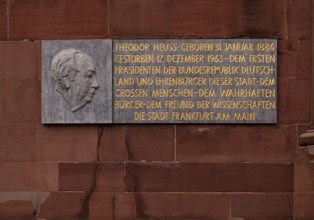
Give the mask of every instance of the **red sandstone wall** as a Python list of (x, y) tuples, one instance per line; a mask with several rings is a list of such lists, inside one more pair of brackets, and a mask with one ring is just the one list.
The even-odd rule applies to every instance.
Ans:
[[(65, 219), (118, 220), (144, 219), (159, 220), (313, 220), (314, 216), (314, 164), (310, 163), (314, 158), (305, 148), (298, 147), (298, 135), (309, 127), (311, 120), (311, 96), (312, 76), (311, 72), (312, 0), (90, 0), (0, 0), (0, 53), (0, 219), (32, 219), (61, 220)], [(279, 38), (278, 125), (169, 125), (43, 126), (40, 122), (40, 39), (131, 38), (231, 38), (235, 37), (270, 38)]]

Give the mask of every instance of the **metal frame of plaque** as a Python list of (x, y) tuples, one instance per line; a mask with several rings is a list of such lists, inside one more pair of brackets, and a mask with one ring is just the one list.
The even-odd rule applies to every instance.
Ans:
[[(42, 69), (43, 79), (43, 108), (42, 119), (43, 123), (201, 123), (224, 124), (277, 124), (277, 39), (135, 39), (133, 40), (91, 40), (69, 41), (43, 41), (43, 65)], [(81, 93), (80, 84), (84, 84), (84, 78), (78, 78), (71, 82), (71, 73), (87, 73), (92, 70), (89, 80)], [(83, 94), (76, 97), (70, 95), (74, 94)], [(67, 80), (73, 84), (67, 84)]]

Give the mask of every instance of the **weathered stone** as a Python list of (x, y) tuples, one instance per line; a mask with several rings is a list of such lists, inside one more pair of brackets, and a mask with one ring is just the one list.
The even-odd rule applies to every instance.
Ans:
[(81, 0), (76, 1), (74, 5), (72, 0), (40, 0), (35, 2), (32, 0), (16, 0), (12, 1), (8, 1), (10, 12), (10, 40), (37, 39), (73, 39), (96, 38), (104, 38), (108, 36), (108, 4), (107, 0), (93, 0), (89, 1)]
[(294, 188), (293, 181), (293, 166), (288, 164), (246, 164), (226, 163), (216, 164), (194, 163), (127, 163), (125, 180), (126, 184), (126, 190), (133, 192), (292, 192)]
[(278, 126), (256, 125), (252, 126), (226, 125), (215, 126), (203, 125), (177, 125), (176, 144), (176, 158), (178, 161), (191, 162), (215, 162), (219, 163), (224, 162), (286, 162), (292, 161), (295, 156), (296, 137), (297, 135), (295, 126)]
[(109, 14), (110, 18), (109, 23), (110, 32), (110, 36), (117, 37), (144, 38), (148, 37), (152, 38), (166, 38), (168, 35), (168, 0), (139, 0), (135, 2), (131, 0), (115, 0), (113, 1), (109, 1), (110, 9)]
[(60, 126), (52, 125), (48, 126), (38, 125), (38, 134), (36, 155), (36, 159), (40, 161), (62, 161), (89, 162), (97, 160), (98, 131), (96, 126), (72, 126), (74, 125)]
[(270, 219), (276, 219), (293, 220), (293, 193), (269, 193), (265, 194), (261, 193), (253, 193), (243, 194), (239, 194), (235, 194), (231, 195), (231, 215), (237, 217), (242, 217), (244, 220), (249, 219), (259, 220)]
[(171, 38), (176, 37), (215, 38), (240, 36), (255, 37), (277, 38), (281, 39), (285, 37), (286, 29), (286, 0), (261, 0), (257, 1), (241, 0), (222, 0), (218, 1), (198, 0), (191, 1), (189, 0), (170, 0), (169, 27), (169, 34)]
[(112, 58), (111, 51), (112, 49), (111, 40), (87, 40), (83, 41), (80, 40), (76, 41), (44, 41), (42, 48), (42, 123), (48, 124), (61, 123), (112, 123)]
[(49, 163), (44, 163), (36, 162), (38, 163), (28, 162), (22, 163), (0, 163), (0, 191), (53, 191), (57, 190), (58, 186), (58, 169), (57, 164)]

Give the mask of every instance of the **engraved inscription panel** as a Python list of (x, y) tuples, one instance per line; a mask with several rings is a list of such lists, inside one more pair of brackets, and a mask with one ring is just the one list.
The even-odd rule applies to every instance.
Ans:
[(189, 39), (179, 40), (113, 40), (113, 123), (242, 123), (246, 124), (259, 123), (277, 123), (277, 41), (268, 39), (224, 39), (210, 40), (206, 39), (198, 40)]

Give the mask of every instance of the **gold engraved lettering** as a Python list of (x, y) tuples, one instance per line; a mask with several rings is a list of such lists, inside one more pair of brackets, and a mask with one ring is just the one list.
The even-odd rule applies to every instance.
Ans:
[(130, 101), (124, 100), (120, 100), (118, 101), (114, 101), (114, 108), (117, 109), (142, 109), (143, 107), (143, 102), (141, 101)]
[(114, 57), (114, 61), (117, 63), (150, 63), (154, 62), (154, 55), (144, 55), (146, 54), (140, 55), (142, 54), (136, 55), (132, 55), (126, 54), (128, 55), (115, 55)]
[(216, 120), (223, 120), (221, 121), (226, 120), (230, 120), (230, 113), (220, 113), (218, 112), (216, 116)]
[(244, 120), (248, 121), (252, 121), (256, 119), (256, 114), (253, 112), (245, 112), (239, 113), (235, 112), (234, 115), (234, 120), (238, 120), (242, 121)]
[(247, 86), (256, 85), (258, 81), (256, 77), (235, 77), (234, 79), (235, 85), (243, 85)]
[(216, 91), (213, 89), (198, 89), (198, 96), (201, 97), (216, 97)]
[(273, 54), (260, 54), (256, 55), (250, 54), (249, 57), (249, 62), (258, 63), (269, 63), (273, 62), (272, 63), (276, 62), (276, 56)]
[(224, 51), (252, 51), (254, 50), (253, 45), (253, 43), (224, 43), (223, 45)]
[(205, 109), (209, 109), (210, 107), (210, 101), (204, 100), (202, 101), (196, 101), (196, 107), (198, 108)]
[(155, 80), (155, 84), (159, 86), (159, 85), (166, 86), (164, 85), (171, 86), (183, 86), (190, 85), (197, 86), (206, 85), (206, 78), (204, 77), (156, 77)]
[(233, 79), (230, 77), (219, 77), (217, 78), (211, 78), (207, 79), (209, 80), (208, 84), (211, 85), (232, 85)]
[(201, 63), (205, 62), (204, 59), (204, 55), (192, 54), (177, 54), (175, 55), (168, 55), (166, 56), (166, 60), (167, 62), (182, 63)]
[(137, 85), (144, 85), (149, 86), (147, 85), (152, 85), (154, 82), (153, 78), (149, 77), (145, 78), (147, 77), (137, 77), (136, 80)]
[(178, 43), (154, 43), (153, 48), (154, 51), (178, 51), (176, 50), (180, 47), (176, 44)]
[(245, 55), (240, 55), (236, 54), (234, 55), (229, 55), (229, 61), (231, 62), (242, 63), (246, 62), (246, 60)]
[(249, 101), (231, 100), (213, 100), (212, 102), (212, 106), (213, 108), (222, 109), (276, 109), (276, 102), (274, 101)]
[(117, 43), (115, 44), (116, 48), (115, 47), (116, 51), (126, 51), (124, 52), (133, 51), (149, 51), (150, 45), (147, 43), (138, 43), (140, 44), (134, 43)]
[(258, 43), (256, 48), (258, 52), (259, 51), (275, 51), (275, 47), (274, 43)]
[(157, 74), (161, 74), (161, 66), (120, 66), (116, 65), (114, 68), (114, 73), (117, 74), (141, 75), (147, 75), (151, 74), (153, 75)]
[(131, 97), (129, 98), (136, 97), (148, 97), (148, 89), (115, 89), (115, 96), (118, 97)]
[(166, 100), (165, 103), (165, 108), (170, 109), (192, 109), (194, 106), (194, 102), (190, 100), (176, 100), (170, 101), (172, 100)]
[(135, 82), (133, 78), (114, 78), (114, 85), (134, 85), (134, 81)]
[(194, 94), (193, 89), (153, 89), (152, 92), (151, 97), (193, 97)]
[(181, 46), (181, 50), (184, 51), (213, 51), (214, 46), (213, 43), (182, 43)]
[(139, 120), (143, 121), (144, 119), (145, 121), (145, 117), (146, 113), (144, 112), (134, 112), (134, 120), (138, 121)]
[(148, 112), (147, 115), (147, 120), (158, 120), (162, 121), (164, 120), (168, 120), (169, 116), (169, 112)]
[(162, 107), (162, 102), (160, 101), (154, 100), (150, 100), (152, 101), (145, 101), (147, 102), (143, 105), (145, 105), (147, 109), (154, 109), (158, 108), (161, 109)]
[(171, 119), (174, 121), (208, 121), (213, 120), (213, 118), (214, 112), (172, 112), (171, 115)]
[(220, 89), (220, 96), (223, 97), (263, 97), (267, 98), (276, 97), (276, 90), (274, 89)]

